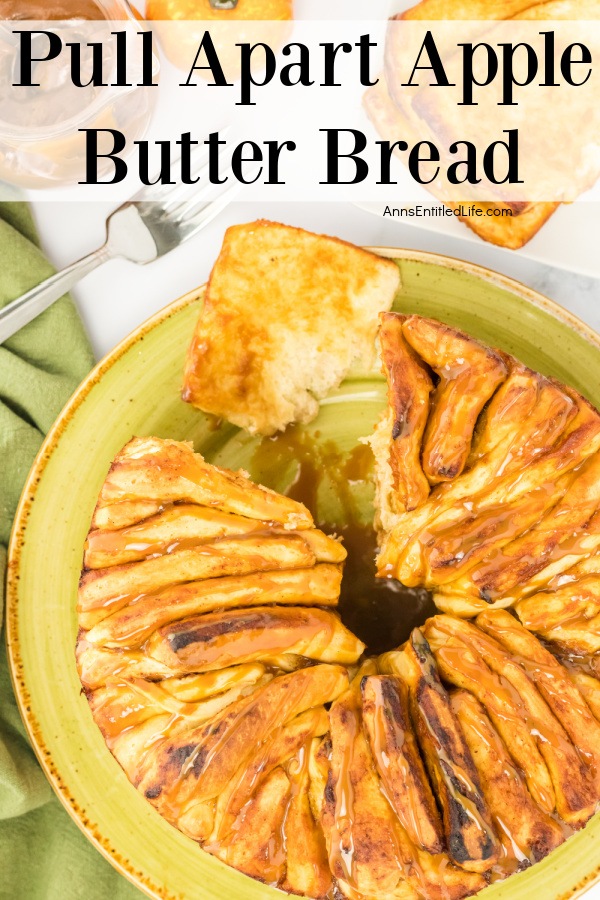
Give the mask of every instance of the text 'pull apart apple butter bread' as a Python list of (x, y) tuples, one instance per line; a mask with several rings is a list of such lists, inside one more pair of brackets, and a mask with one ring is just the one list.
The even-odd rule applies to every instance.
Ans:
[[(304, 505), (252, 483), (246, 475), (208, 465), (188, 444), (150, 438), (132, 440), (117, 456), (103, 485), (87, 540), (79, 592), (77, 664), (92, 715), (130, 781), (166, 820), (227, 864), (267, 884), (307, 897), (360, 900), (459, 900), (543, 858), (593, 815), (600, 795), (600, 682), (572, 657), (561, 662), (508, 611), (488, 607), (472, 622), (443, 613), (427, 620), (402, 647), (376, 658), (366, 658), (364, 645), (343, 625), (336, 612), (345, 553), (340, 542), (318, 530)], [(425, 358), (396, 328), (411, 321), (397, 318), (388, 331), (402, 347), (404, 378), (422, 400), (407, 404), (407, 431), (398, 430), (399, 406), (381, 428), (398, 440), (418, 432), (427, 452), (422, 472), (385, 512), (390, 518), (403, 516), (400, 504), (422, 508), (466, 473), (490, 446), (484, 430), (473, 439), (467, 430), (516, 371), (524, 378), (540, 379), (506, 358), (449, 331), (447, 348), (460, 341), (460, 358), (451, 369), (446, 356)], [(451, 383), (460, 365), (472, 365), (477, 390), (457, 408)], [(407, 445), (399, 444), (398, 462), (387, 484), (390, 495), (420, 457)], [(558, 446), (562, 433), (576, 434), (579, 411), (574, 394), (563, 394), (575, 411), (561, 413), (552, 442)], [(506, 420), (494, 435), (498, 442), (516, 431)], [(443, 421), (452, 422), (457, 440), (448, 440)], [(430, 423), (420, 404), (437, 412)]]

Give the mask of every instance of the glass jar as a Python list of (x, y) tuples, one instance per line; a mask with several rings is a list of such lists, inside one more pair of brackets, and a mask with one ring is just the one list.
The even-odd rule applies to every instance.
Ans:
[[(11, 185), (36, 188), (73, 184), (85, 179), (86, 129), (113, 129), (122, 132), (128, 144), (145, 136), (153, 112), (159, 87), (141, 86), (144, 56), (141, 34), (145, 27), (126, 0), (54, 0), (51, 5), (45, 0), (0, 0), (0, 153), (0, 179)], [(49, 38), (42, 31), (51, 31), (62, 40), (62, 49), (57, 58), (38, 62), (33, 71), (38, 86), (20, 86), (19, 50), (20, 36), (13, 33), (18, 30), (39, 32), (31, 37), (35, 55), (41, 58), (49, 54)], [(86, 44), (102, 42), (103, 47), (101, 85), (76, 86), (71, 79), (71, 50), (67, 45), (74, 42), (81, 46), (80, 79), (83, 85), (92, 78), (93, 51)], [(99, 136), (99, 145), (107, 154), (112, 147), (113, 137), (107, 132)], [(155, 83), (158, 75), (158, 58), (152, 53), (151, 69)], [(108, 160), (98, 170), (102, 177), (111, 171), (112, 163)], [(114, 31), (126, 33), (119, 45)], [(127, 78), (121, 77), (124, 64)]]

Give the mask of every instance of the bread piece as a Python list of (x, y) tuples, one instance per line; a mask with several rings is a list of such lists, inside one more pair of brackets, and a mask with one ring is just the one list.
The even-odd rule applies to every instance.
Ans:
[[(405, 317), (395, 313), (382, 314), (379, 338), (383, 370), (388, 382), (388, 411), (377, 426), (372, 445), (376, 456), (378, 443), (383, 440), (389, 445), (389, 458), (378, 471), (378, 506), (389, 511), (389, 516), (382, 512), (381, 521), (384, 527), (399, 510), (412, 510), (426, 500), (429, 494), (429, 485), (421, 464), (421, 444), (430, 411), (430, 395), (433, 390), (433, 383), (428, 370), (407, 341), (403, 331)], [(389, 464), (389, 474), (384, 473)]]
[(228, 610), (187, 618), (161, 627), (148, 642), (146, 653), (176, 671), (187, 672), (202, 672), (222, 668), (225, 658), (232, 665), (269, 659), (282, 653), (299, 654), (309, 659), (348, 664), (356, 663), (364, 649), (364, 644), (345, 628), (337, 616), (328, 611), (304, 607), (256, 607), (249, 610)]
[(373, 674), (373, 661), (368, 661), (359, 671), (348, 690), (334, 702), (330, 711), (331, 757), (322, 810), (322, 822), (329, 849), (329, 865), (342, 893), (352, 900), (358, 895), (369, 897), (392, 897), (396, 900), (417, 900), (420, 896), (433, 900), (458, 900), (482, 889), (486, 883), (479, 874), (458, 869), (446, 854), (428, 853), (415, 844), (396, 817), (379, 780), (362, 719), (360, 685)]
[(600, 725), (592, 714), (582, 695), (572, 683), (566, 670), (539, 641), (536, 637), (519, 624), (516, 618), (504, 610), (483, 612), (476, 619), (478, 627), (492, 636), (510, 653), (517, 658), (570, 738), (582, 759), (590, 766), (596, 791), (600, 794)]
[[(564, 821), (576, 828), (585, 824), (595, 810), (596, 798), (591, 769), (586, 765), (569, 739), (566, 731), (554, 715), (525, 670), (514, 657), (506, 653), (500, 644), (470, 623), (448, 616), (431, 619), (450, 641), (457, 639), (467, 648), (465, 659), (471, 656), (483, 662), (496, 676), (512, 698), (512, 706), (518, 708), (525, 726), (534, 737), (551, 779), (555, 795), (556, 811)], [(444, 645), (438, 649), (438, 657), (443, 658), (448, 649)], [(465, 665), (464, 661), (457, 666), (464, 671)]]
[[(224, 862), (261, 881), (311, 898), (374, 896), (387, 900), (461, 900), (548, 852), (593, 813), (600, 790), (600, 685), (597, 659), (586, 660), (584, 672), (573, 657), (561, 664), (511, 614), (493, 611), (480, 616), (476, 626), (447, 615), (429, 619), (403, 649), (364, 660), (364, 646), (335, 613), (346, 552), (339, 541), (314, 528), (309, 512), (300, 504), (251, 483), (245, 475), (210, 466), (186, 444), (149, 439), (131, 441), (117, 457), (103, 487), (90, 534), (79, 591), (77, 665), (94, 720), (131, 783), (166, 820)], [(483, 517), (489, 504), (491, 535), (510, 504), (540, 480), (550, 498), (558, 491), (554, 517), (528, 530), (527, 554), (536, 553), (556, 575), (543, 583), (557, 594), (567, 585), (574, 591), (600, 577), (600, 555), (586, 552), (594, 534), (597, 456), (583, 462), (600, 439), (596, 412), (574, 393), (504, 357), (510, 373), (481, 411), (487, 390), (475, 391), (465, 417), (448, 401), (445, 408), (461, 443), (461, 470), (452, 481), (437, 483), (414, 510), (396, 513), (400, 551), (420, 533), (437, 543), (439, 557), (453, 531), (459, 541), (470, 534), (473, 496)], [(393, 322), (418, 324), (406, 346), (433, 381), (453, 369), (452, 351), (438, 364), (415, 334), (448, 332), (429, 320), (390, 316)], [(495, 353), (464, 337), (455, 352), (484, 374), (498, 366)], [(408, 378), (398, 409), (409, 410), (417, 380)], [(421, 443), (415, 440), (404, 474), (420, 463)], [(561, 481), (573, 468), (573, 493), (561, 492)], [(574, 543), (566, 557), (560, 543), (575, 529)], [(474, 585), (477, 579), (468, 572), (455, 581)], [(443, 590), (440, 566), (429, 566)], [(420, 442), (426, 442), (426, 422), (420, 421)], [(543, 606), (542, 626), (552, 624)]]
[(595, 654), (600, 652), (600, 575), (591, 575), (572, 582), (567, 572), (565, 584), (552, 591), (536, 593), (518, 602), (515, 607), (519, 619), (527, 629), (577, 654)]
[(434, 854), (444, 851), (444, 845), (441, 821), (411, 725), (407, 684), (400, 678), (393, 675), (378, 675), (364, 678), (361, 683), (363, 724), (368, 738), (372, 756), (386, 794), (410, 840), (419, 847)]
[(483, 873), (491, 868), (498, 860), (500, 847), (492, 826), (490, 813), (483, 796), (477, 773), (470, 753), (451, 707), (448, 695), (441, 683), (429, 645), (419, 629), (414, 629), (404, 651), (400, 656), (402, 675), (408, 684), (412, 718), (427, 770), (442, 813), (443, 823), (449, 855), (457, 865), (468, 871)]
[(503, 864), (513, 870), (524, 864), (538, 862), (565, 839), (560, 825), (538, 807), (527, 790), (523, 777), (514, 765), (504, 744), (478, 700), (466, 691), (458, 691), (451, 696), (452, 709), (458, 719), (478, 772), (484, 796), (491, 812), (496, 829), (501, 838), (507, 859)]
[(418, 356), (430, 366), (439, 379), (432, 402), (432, 407), (425, 431), (422, 455), (424, 473), (432, 484), (452, 480), (462, 473), (469, 455), (473, 432), (479, 415), (497, 388), (506, 379), (507, 367), (501, 354), (482, 344), (455, 328), (418, 316), (410, 316), (403, 324), (403, 334)]
[[(387, 313), (381, 335), (382, 357), (391, 382), (401, 381), (400, 390), (388, 390), (388, 405), (370, 441), (376, 460), (376, 526), (379, 533), (378, 576), (395, 578), (407, 587), (428, 587), (439, 610), (466, 617), (490, 608), (514, 606), (527, 628), (579, 653), (600, 651), (600, 602), (596, 594), (600, 568), (591, 562), (600, 552), (600, 414), (582, 395), (553, 379), (536, 373), (505, 353), (489, 347), (453, 327), (426, 318)], [(422, 383), (428, 372), (436, 384), (431, 396)], [(407, 443), (398, 465), (398, 441)], [(431, 489), (416, 491), (426, 477)], [(394, 428), (395, 421), (413, 428)]]
[[(102, 528), (115, 529), (134, 524), (154, 515), (169, 504), (185, 502), (249, 518), (279, 524), (288, 530), (310, 528), (313, 524), (312, 518), (305, 506), (271, 490), (251, 482), (246, 473), (229, 471), (207, 463), (200, 454), (195, 454), (191, 443), (149, 437), (132, 439), (116, 456), (101, 490), (92, 523), (94, 529)], [(122, 503), (125, 508), (125, 516), (116, 512)]]
[(399, 286), (399, 271), (396, 264), (337, 239), (270, 222), (262, 221), (231, 227), (226, 233), (222, 250), (210, 276), (204, 305), (188, 353), (184, 376), (183, 399), (209, 413), (215, 414), (253, 433), (272, 434), (293, 422), (305, 423), (315, 418), (319, 408), (318, 401), (337, 387), (357, 360), (366, 368), (373, 364), (378, 314), (390, 308)]
[(433, 652), (439, 673), (445, 682), (468, 691), (480, 701), (505, 743), (514, 762), (523, 771), (530, 793), (540, 808), (552, 814), (556, 805), (555, 793), (546, 763), (543, 759), (520, 702), (515, 702), (515, 694), (488, 666), (481, 656), (456, 635), (451, 633), (446, 627), (448, 616), (435, 616), (427, 621), (423, 630), (426, 638)]
[(310, 747), (317, 738), (306, 743), (287, 767), (287, 773), (292, 785), (292, 795), (285, 819), (285, 843), (287, 855), (286, 878), (282, 888), (289, 892), (313, 898), (324, 898), (331, 895), (332, 879), (329, 868), (324, 836), (312, 813), (309, 794), (310, 786)]
[(315, 737), (320, 737), (328, 732), (329, 722), (327, 713), (324, 707), (320, 706), (306, 711), (297, 716), (286, 725), (272, 731), (245, 768), (238, 771), (217, 799), (214, 829), (210, 839), (211, 843), (227, 838), (235, 824), (236, 819), (255, 790), (258, 783), (263, 779), (275, 768), (283, 765), (293, 757)]

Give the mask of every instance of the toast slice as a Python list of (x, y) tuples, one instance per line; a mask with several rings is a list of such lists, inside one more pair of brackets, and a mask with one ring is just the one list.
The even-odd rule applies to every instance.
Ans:
[(317, 417), (319, 401), (337, 387), (355, 362), (368, 369), (375, 360), (375, 340), (379, 313), (390, 309), (400, 283), (398, 265), (342, 241), (273, 222), (260, 221), (229, 228), (208, 284), (205, 303), (188, 352), (184, 378), (183, 399), (206, 412), (219, 416), (253, 433), (270, 435), (294, 422), (305, 423)]

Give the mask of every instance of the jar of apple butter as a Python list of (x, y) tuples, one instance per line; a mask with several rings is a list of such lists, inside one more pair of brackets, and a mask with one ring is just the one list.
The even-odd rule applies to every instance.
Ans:
[[(85, 179), (86, 129), (101, 129), (108, 142), (111, 129), (121, 131), (128, 141), (143, 139), (150, 121), (158, 90), (140, 83), (141, 56), (140, 33), (145, 25), (127, 0), (0, 0), (0, 181), (22, 187), (39, 188), (73, 184)], [(35, 60), (31, 85), (21, 83), (22, 31), (31, 31), (31, 59)], [(122, 65), (114, 31), (126, 33), (127, 84), (115, 84), (111, 74)], [(102, 43), (102, 78), (93, 78), (93, 43)], [(78, 84), (74, 82), (71, 44), (80, 46)], [(52, 59), (48, 32), (56, 34), (61, 42), (61, 51)], [(153, 70), (157, 81), (159, 60), (154, 56)]]

